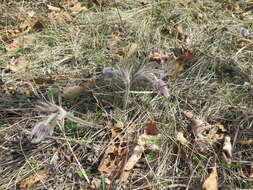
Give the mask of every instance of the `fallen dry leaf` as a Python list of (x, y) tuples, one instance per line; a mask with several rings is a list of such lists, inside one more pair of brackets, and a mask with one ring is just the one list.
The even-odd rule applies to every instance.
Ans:
[(119, 122), (111, 123), (113, 122), (108, 122), (107, 126), (110, 130), (112, 135), (111, 137), (112, 139), (110, 144), (106, 150), (103, 158), (98, 168), (98, 169), (102, 174), (107, 176), (109, 180), (114, 181), (118, 177), (120, 177), (120, 182), (126, 182), (132, 169), (139, 160), (143, 154), (144, 150), (149, 149), (148, 144), (152, 141), (157, 139), (157, 135), (159, 132), (157, 127), (154, 122), (149, 122), (145, 125), (144, 129), (144, 133), (137, 138), (135, 138), (136, 134), (136, 128), (137, 126), (133, 124), (128, 127), (127, 130), (123, 128), (123, 123)]
[(51, 5), (47, 5), (48, 9), (52, 11), (59, 12), (61, 11), (61, 8), (52, 6)]
[(89, 80), (91, 81), (87, 81), (83, 86), (76, 86), (70, 87), (63, 89), (63, 97), (66, 98), (73, 98), (78, 96), (83, 93), (88, 91), (89, 90), (94, 86), (95, 82), (94, 80)]
[(34, 39), (32, 36), (26, 36), (22, 37), (19, 37), (13, 40), (13, 42), (9, 44), (6, 44), (5, 47), (6, 51), (11, 52), (15, 52), (21, 49), (27, 48), (28, 47), (33, 43)]
[(25, 34), (26, 34), (31, 31), (36, 31), (40, 30), (44, 27), (43, 23), (39, 20), (35, 20), (31, 21), (32, 20), (26, 20), (25, 22), (16, 27), (5, 27), (4, 32), (0, 34), (0, 39), (3, 40), (7, 40), (11, 39), (16, 38)]
[(69, 9), (69, 8), (74, 6), (80, 2), (77, 0), (60, 0), (59, 2), (61, 6), (67, 9)]
[(66, 11), (62, 11), (58, 12), (52, 12), (48, 13), (48, 18), (51, 23), (56, 26), (58, 25), (62, 25), (66, 23), (66, 22), (70, 22), (72, 19), (71, 15)]
[(115, 123), (109, 122), (108, 121), (107, 126), (110, 130), (112, 134), (112, 139), (110, 144), (106, 150), (104, 154), (104, 156), (98, 168), (98, 171), (107, 176), (109, 180), (114, 181), (120, 174), (123, 167), (128, 154), (129, 148), (127, 144), (128, 143), (129, 143), (126, 137), (123, 132), (123, 129), (121, 128), (121, 124), (116, 124), (116, 128), (114, 124)]
[(221, 82), (217, 80), (214, 81), (209, 84), (208, 85), (209, 88), (214, 88), (221, 85)]
[(183, 51), (182, 49), (183, 54), (175, 58), (174, 63), (175, 66), (174, 73), (170, 78), (171, 81), (175, 81), (186, 68), (187, 67), (191, 64), (197, 60), (197, 58), (194, 54), (189, 51), (184, 49)]
[(24, 190), (27, 189), (31, 188), (34, 185), (40, 181), (41, 181), (47, 177), (48, 175), (48, 171), (44, 170), (41, 170), (37, 171), (37, 172), (22, 180), (20, 184), (20, 189)]
[(249, 39), (241, 38), (237, 40), (236, 39), (236, 43), (235, 41), (236, 45), (240, 48), (243, 48), (249, 50), (251, 50), (252, 52), (253, 48), (253, 41)]
[(249, 178), (253, 178), (253, 165), (251, 165), (250, 168), (250, 173)]
[(228, 136), (226, 136), (224, 140), (223, 150), (222, 155), (225, 162), (229, 164), (231, 163), (232, 155), (232, 151), (231, 138)]
[(35, 31), (42, 31), (43, 28), (45, 28), (44, 23), (40, 20), (36, 20), (33, 24), (32, 29)]
[(82, 4), (81, 3), (77, 3), (74, 5), (75, 6), (70, 8), (71, 14), (76, 15), (84, 11), (85, 11), (89, 10), (85, 7), (80, 5)]
[(128, 160), (127, 161), (124, 167), (120, 177), (121, 182), (126, 182), (129, 176), (130, 172), (130, 170), (132, 170), (135, 165), (140, 159), (145, 149), (144, 146), (140, 145), (137, 145), (134, 149), (132, 154)]
[[(195, 137), (195, 141), (199, 146), (199, 148), (203, 151), (207, 150), (209, 147), (211, 145), (220, 140), (224, 138), (224, 132), (226, 131), (223, 125), (220, 124), (212, 125), (207, 122), (203, 119), (193, 113), (189, 111), (183, 111), (187, 118), (191, 120), (192, 124), (192, 130)], [(218, 133), (219, 130), (223, 131), (220, 133)]]
[(183, 145), (187, 146), (189, 143), (189, 142), (184, 136), (183, 132), (178, 132), (176, 135), (176, 139)]
[(112, 34), (108, 40), (107, 42), (108, 50), (109, 48), (110, 55), (115, 63), (122, 63), (123, 61), (124, 51), (122, 47), (126, 46), (124, 44), (123, 37), (119, 35), (115, 34)]
[(93, 189), (99, 189), (101, 186), (101, 180), (97, 178), (94, 177), (91, 182), (91, 186), (89, 186)]
[(153, 61), (157, 63), (158, 64), (163, 64), (168, 61), (168, 60), (170, 57), (166, 51), (162, 49), (158, 48), (154, 49), (150, 54), (149, 57), (149, 61)]
[(208, 178), (206, 179), (202, 186), (203, 189), (208, 190), (218, 190), (218, 179), (217, 170), (216, 166), (212, 168), (212, 171)]
[(149, 122), (145, 125), (144, 134), (149, 135), (154, 135), (155, 136), (159, 134), (160, 133), (158, 128), (155, 122), (151, 121)]
[(151, 141), (156, 140), (159, 133), (159, 131), (156, 125), (152, 120), (145, 125), (144, 132), (144, 134), (140, 135), (137, 140), (137, 144), (134, 148), (132, 152), (132, 154), (125, 164), (122, 171), (120, 178), (121, 183), (122, 182), (126, 182), (130, 174), (130, 172), (136, 164), (140, 159), (144, 151), (149, 147), (148, 144)]
[(188, 37), (184, 32), (182, 25), (178, 24), (177, 24), (174, 26), (176, 30), (178, 33), (178, 39), (182, 41), (186, 41), (187, 37)]
[(20, 57), (16, 59), (10, 63), (9, 68), (11, 71), (16, 72), (24, 71), (28, 65), (27, 66), (28, 61), (27, 58), (22, 56), (23, 57)]
[(176, 64), (177, 63), (180, 65), (185, 66), (183, 65), (189, 64), (197, 60), (197, 58), (194, 54), (187, 50), (185, 50), (184, 54), (176, 58), (175, 62), (176, 60)]
[(251, 139), (242, 140), (238, 140), (237, 143), (244, 145), (248, 145), (253, 144), (253, 138), (249, 138)]
[(125, 58), (126, 59), (130, 57), (136, 52), (138, 48), (138, 44), (134, 43), (132, 43), (128, 45), (127, 48)]

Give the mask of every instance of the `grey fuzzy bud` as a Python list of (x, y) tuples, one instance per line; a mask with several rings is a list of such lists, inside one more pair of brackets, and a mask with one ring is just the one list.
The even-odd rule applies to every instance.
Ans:
[(117, 77), (119, 74), (120, 73), (119, 70), (112, 67), (105, 67), (103, 70), (103, 79), (106, 80), (111, 80), (117, 78)]

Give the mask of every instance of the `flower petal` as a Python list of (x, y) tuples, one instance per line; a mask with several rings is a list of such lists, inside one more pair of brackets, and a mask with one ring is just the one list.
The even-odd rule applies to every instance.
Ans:
[(116, 78), (116, 77), (119, 73), (120, 72), (116, 69), (112, 67), (105, 67), (103, 70), (103, 79), (106, 80), (111, 80), (115, 78)]
[(53, 127), (45, 121), (44, 121), (37, 123), (33, 130), (32, 129), (31, 138), (32, 139), (31, 142), (34, 143), (38, 143), (45, 139), (47, 137), (51, 135), (52, 135), (53, 131)]
[(163, 80), (159, 79), (159, 80), (155, 82), (154, 87), (155, 85), (155, 88), (159, 90), (162, 96), (169, 97), (170, 96), (169, 91), (167, 87), (165, 82)]

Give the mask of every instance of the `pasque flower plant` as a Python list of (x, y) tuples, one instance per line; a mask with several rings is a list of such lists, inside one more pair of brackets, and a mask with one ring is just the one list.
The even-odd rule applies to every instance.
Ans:
[(160, 78), (158, 78), (162, 76), (162, 71), (157, 69), (150, 69), (149, 67), (143, 66), (134, 74), (132, 76), (130, 71), (125, 71), (126, 69), (125, 70), (118, 67), (119, 68), (109, 67), (105, 67), (103, 70), (103, 79), (106, 80), (112, 80), (110, 81), (117, 80), (122, 80), (124, 83), (127, 77), (130, 82), (136, 82), (137, 84), (144, 81), (150, 83), (159, 91), (161, 95), (165, 97), (169, 97), (170, 96), (169, 91), (165, 82)]

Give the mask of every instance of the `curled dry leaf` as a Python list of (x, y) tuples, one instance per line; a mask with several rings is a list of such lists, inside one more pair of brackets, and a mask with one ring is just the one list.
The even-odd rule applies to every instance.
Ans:
[(29, 33), (31, 31), (36, 31), (40, 30), (45, 27), (44, 26), (43, 24), (40, 20), (36, 20), (32, 21), (28, 20), (26, 21), (20, 25), (16, 27), (7, 28), (6, 26), (5, 30), (6, 31), (1, 34), (0, 35), (0, 39), (3, 40), (7, 40), (11, 39), (16, 38), (25, 34)]
[(190, 65), (188, 64), (191, 64), (197, 60), (197, 58), (194, 54), (187, 50), (183, 50), (183, 54), (177, 57), (176, 58), (174, 62), (175, 68), (174, 74), (170, 77), (171, 82), (172, 81), (175, 81), (179, 76), (182, 72), (182, 71), (186, 70), (184, 69)]
[(241, 39), (236, 40), (236, 44), (239, 48), (243, 48), (249, 50), (251, 50), (252, 52), (253, 48), (253, 44), (252, 40), (243, 38), (239, 38)]
[(214, 81), (209, 84), (208, 85), (209, 88), (213, 88), (217, 87), (221, 85), (221, 82), (217, 80)]
[[(224, 132), (226, 132), (226, 131), (223, 125), (220, 124), (212, 125), (207, 122), (203, 119), (193, 113), (189, 111), (183, 111), (187, 118), (191, 120), (192, 124), (192, 130), (195, 137), (195, 141), (199, 146), (199, 148), (203, 151), (207, 150), (209, 147), (211, 145), (220, 140), (224, 138)], [(218, 131), (220, 130), (222, 131), (219, 135)]]
[(122, 47), (126, 46), (124, 44), (123, 37), (119, 35), (115, 34), (112, 34), (109, 39), (108, 38), (107, 44), (109, 51), (110, 55), (112, 58), (114, 62), (118, 63), (122, 63), (123, 61), (124, 51)]
[(70, 9), (72, 15), (76, 15), (84, 11), (85, 11), (89, 10), (85, 7), (80, 5), (82, 4), (78, 2), (79, 3), (77, 3), (72, 7)]
[(218, 190), (218, 179), (217, 170), (216, 166), (212, 168), (212, 171), (208, 178), (206, 179), (202, 186), (203, 189), (206, 190)]
[(97, 178), (93, 178), (91, 182), (91, 186), (89, 186), (93, 189), (99, 189), (101, 186), (101, 180)]
[(250, 173), (249, 178), (253, 178), (253, 165), (251, 165), (250, 168)]
[(229, 164), (231, 163), (232, 155), (232, 151), (231, 138), (228, 136), (226, 136), (224, 140), (223, 150), (222, 155), (225, 162)]
[(135, 165), (140, 159), (145, 149), (144, 146), (138, 145), (134, 148), (134, 149), (132, 154), (128, 160), (127, 161), (124, 167), (120, 177), (121, 182), (123, 182), (127, 181), (128, 178), (130, 173), (130, 169), (131, 171)]
[(22, 180), (20, 184), (20, 188), (21, 190), (25, 190), (30, 188), (34, 185), (40, 181), (41, 181), (47, 177), (49, 173), (47, 172), (49, 171), (44, 170), (40, 170), (35, 173)]
[(9, 68), (11, 71), (16, 72), (24, 71), (28, 65), (27, 66), (28, 61), (26, 57), (20, 57), (16, 59), (10, 63)]
[[(121, 182), (126, 182), (132, 169), (141, 157), (145, 149), (147, 149), (149, 142), (156, 139), (159, 132), (158, 128), (154, 122), (150, 122), (145, 125), (144, 133), (137, 138), (138, 139), (134, 138), (136, 125), (132, 125), (127, 128), (127, 130), (124, 130), (122, 122), (118, 122), (114, 123), (110, 122), (107, 125), (111, 131), (112, 135), (112, 139), (111, 143), (106, 150), (103, 158), (98, 168), (98, 170), (109, 178), (112, 183), (116, 178), (120, 176)], [(128, 154), (131, 152), (131, 155)]]
[(137, 140), (137, 144), (134, 148), (131, 155), (124, 166), (120, 177), (121, 182), (126, 182), (129, 176), (130, 172), (134, 167), (136, 164), (140, 159), (143, 153), (148, 147), (148, 143), (153, 140), (156, 140), (159, 133), (158, 127), (156, 125), (153, 121), (151, 121), (145, 125), (144, 134), (140, 135)]
[(132, 43), (128, 45), (127, 48), (125, 58), (126, 59), (130, 57), (136, 52), (138, 48), (138, 44), (134, 43)]
[(202, 119), (200, 117), (189, 111), (183, 111), (183, 112), (186, 116), (186, 117), (192, 121), (193, 125), (192, 124), (193, 133), (198, 137), (202, 138), (202, 131), (206, 129), (211, 129), (212, 127), (209, 123)]
[(183, 132), (179, 132), (176, 134), (176, 138), (182, 145), (186, 146), (190, 143), (189, 142), (184, 136)]
[(66, 11), (63, 11), (63, 10), (59, 12), (52, 12), (48, 13), (48, 18), (50, 22), (54, 25), (62, 25), (66, 23), (71, 21), (72, 20), (72, 16)]
[(21, 49), (27, 48), (28, 47), (33, 43), (34, 39), (33, 37), (29, 36), (24, 36), (26, 37), (21, 37), (14, 39), (12, 43), (8, 44), (5, 45), (5, 48), (7, 52), (15, 52)]
[(76, 97), (85, 92), (86, 92), (92, 88), (95, 84), (95, 80), (89, 80), (91, 81), (87, 81), (83, 86), (76, 86), (70, 87), (63, 89), (63, 97), (66, 98), (72, 98)]
[(251, 139), (242, 140), (238, 140), (237, 143), (244, 145), (248, 145), (253, 144), (253, 138), (249, 138)]
[(98, 168), (99, 172), (103, 173), (102, 174), (107, 176), (110, 181), (114, 181), (120, 174), (122, 168), (124, 164), (128, 154), (129, 148), (126, 143), (130, 143), (126, 137), (127, 136), (123, 133), (122, 124), (121, 122), (114, 123), (110, 122), (109, 121), (107, 125), (110, 130), (112, 134), (111, 138), (112, 138), (110, 145), (109, 145), (104, 154), (104, 156)]
[(158, 48), (156, 49), (155, 49), (150, 53), (149, 57), (149, 61), (154, 61), (158, 64), (163, 64), (168, 61), (169, 57), (170, 58), (166, 51), (162, 49)]
[(146, 123), (144, 131), (144, 134), (148, 135), (152, 135), (155, 136), (159, 134), (160, 133), (158, 128), (155, 122), (151, 121), (147, 123)]

